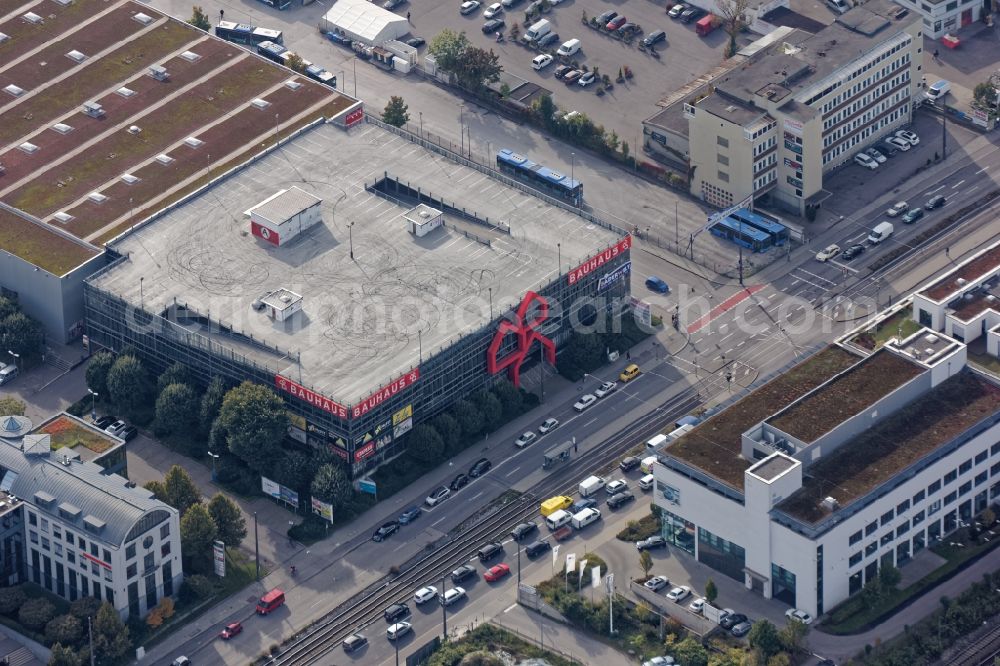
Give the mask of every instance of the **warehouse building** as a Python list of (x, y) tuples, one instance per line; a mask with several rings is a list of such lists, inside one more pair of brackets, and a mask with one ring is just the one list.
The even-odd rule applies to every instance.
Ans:
[(629, 295), (630, 236), (580, 216), (568, 205), (535, 197), (522, 185), (495, 172), (467, 167), (419, 145), (405, 132), (364, 122), (348, 132), (321, 124), (110, 246), (121, 259), (86, 282), (87, 334), (115, 351), (131, 345), (158, 368), (181, 360), (207, 381), (218, 374), (236, 382), (248, 379), (274, 387), (285, 399), (293, 418), (292, 437), (311, 446), (329, 448), (344, 459), (356, 477), (402, 449), (399, 437), (460, 399), (491, 385), (501, 374), (517, 379), (544, 358), (547, 371), (572, 324), (610, 308), (616, 312)]
[(396, 40), (411, 31), (407, 19), (368, 0), (338, 0), (322, 18), (321, 25), (327, 32), (332, 32), (354, 41), (360, 42), (368, 46), (380, 46), (391, 40)]

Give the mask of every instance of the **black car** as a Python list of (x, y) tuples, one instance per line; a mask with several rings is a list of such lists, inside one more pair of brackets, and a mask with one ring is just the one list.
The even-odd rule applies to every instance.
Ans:
[(924, 213), (924, 209), (917, 207), (909, 210), (902, 216), (901, 221), (905, 224), (912, 224), (923, 217)]
[(405, 43), (410, 46), (416, 48), (420, 48), (426, 44), (426, 40), (421, 37), (412, 37), (414, 38), (407, 39)]
[(636, 547), (638, 551), (649, 550), (659, 548), (665, 548), (668, 544), (663, 536), (655, 535), (644, 540), (636, 542)]
[(396, 623), (399, 620), (410, 615), (410, 610), (407, 604), (403, 603), (397, 603), (385, 609), (384, 613), (384, 617), (387, 623), (392, 624)]
[(640, 458), (632, 456), (628, 456), (620, 462), (619, 467), (623, 472), (628, 472), (639, 467), (641, 463)]
[(484, 474), (492, 468), (492, 462), (485, 458), (482, 458), (477, 461), (474, 464), (470, 469), (468, 476), (471, 478), (478, 478)]
[(501, 542), (492, 542), (484, 545), (478, 550), (477, 555), (479, 560), (484, 563), (489, 561), (502, 554), (505, 551)]
[(550, 550), (551, 546), (548, 541), (541, 540), (529, 544), (525, 549), (525, 554), (530, 558), (532, 558), (542, 554)]
[(608, 507), (612, 509), (617, 509), (629, 502), (634, 500), (635, 498), (634, 494), (630, 491), (624, 491), (615, 494), (608, 499), (607, 502)]
[(740, 623), (748, 620), (746, 615), (739, 613), (734, 613), (736, 614), (729, 615), (722, 619), (719, 624), (723, 629), (730, 629), (734, 626)]
[(109, 415), (99, 417), (94, 423), (94, 426), (102, 431), (106, 428), (113, 423), (119, 419), (115, 416)]
[(482, 32), (485, 34), (491, 34), (500, 31), (505, 25), (505, 21), (500, 18), (494, 18), (484, 23), (482, 27)]
[(679, 18), (684, 23), (689, 23), (701, 17), (703, 12), (700, 9), (692, 7), (682, 12)]
[(942, 195), (936, 195), (929, 200), (928, 200), (924, 207), (928, 210), (932, 210), (938, 208), (946, 204), (946, 198)]
[(574, 70), (574, 68), (568, 65), (560, 65), (555, 68), (553, 75), (557, 79), (562, 79), (565, 75)]
[(374, 532), (371, 539), (376, 542), (380, 542), (392, 535), (399, 529), (399, 523), (394, 520), (385, 523)]
[(132, 425), (128, 425), (123, 429), (119, 435), (120, 438), (127, 442), (134, 438), (138, 433), (138, 431), (136, 427)]
[(474, 566), (467, 564), (465, 564), (451, 572), (451, 578), (454, 583), (459, 583), (467, 579), (476, 575), (476, 570)]
[(858, 244), (854, 244), (842, 252), (841, 256), (845, 261), (849, 261), (864, 253), (866, 249), (864, 245)]
[(452, 491), (456, 491), (464, 487), (468, 484), (470, 480), (469, 476), (463, 473), (459, 473), (453, 480), (449, 486)]
[(558, 42), (560, 39), (559, 33), (551, 32), (541, 37), (537, 42), (537, 46), (540, 48), (544, 48), (554, 43)]
[(537, 529), (537, 524), (533, 522), (527, 522), (517, 525), (511, 532), (511, 537), (516, 541), (521, 541), (526, 536), (536, 531)]
[(342, 645), (345, 652), (350, 653), (357, 651), (368, 644), (368, 641), (366, 637), (360, 634), (352, 634), (343, 641)]
[(665, 31), (659, 30), (648, 35), (642, 42), (643, 46), (648, 47), (654, 46), (661, 41), (666, 41), (666, 35)]

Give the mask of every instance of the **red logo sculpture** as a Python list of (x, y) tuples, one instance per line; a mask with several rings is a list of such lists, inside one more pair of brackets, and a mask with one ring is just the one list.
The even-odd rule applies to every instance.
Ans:
[[(487, 364), (490, 375), (495, 374), (503, 369), (507, 369), (512, 382), (516, 387), (520, 387), (520, 368), (531, 349), (533, 342), (537, 340), (544, 350), (546, 359), (551, 366), (556, 364), (556, 352), (554, 342), (540, 333), (537, 330), (548, 317), (549, 304), (547, 300), (533, 291), (529, 291), (525, 295), (514, 316), (514, 321), (503, 320), (488, 348)], [(500, 360), (496, 357), (507, 333), (516, 333), (518, 340), (517, 349)], [(537, 315), (529, 321), (525, 319), (528, 311), (536, 301), (539, 306)]]

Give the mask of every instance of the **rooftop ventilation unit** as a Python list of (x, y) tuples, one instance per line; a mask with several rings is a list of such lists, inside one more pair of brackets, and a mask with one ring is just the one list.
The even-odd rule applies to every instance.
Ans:
[(24, 90), (18, 86), (13, 84), (10, 84), (4, 88), (4, 91), (11, 95), (15, 97), (20, 97), (24, 92)]
[(130, 98), (136, 94), (132, 89), (125, 87), (120, 88), (115, 91), (119, 95), (126, 98)]
[(828, 496), (822, 500), (821, 505), (823, 508), (829, 511), (834, 511), (839, 507), (839, 503), (834, 497)]
[(73, 130), (73, 127), (67, 124), (63, 123), (58, 123), (52, 126), (52, 128), (55, 131), (61, 134), (66, 134)]
[(67, 53), (66, 52), (66, 57), (78, 63), (83, 62), (87, 56), (81, 52), (77, 50), (73, 50)]
[(928, 334), (924, 336), (924, 340), (927, 344), (932, 345), (938, 342), (939, 338), (938, 336), (932, 333), (928, 333)]
[(169, 75), (165, 67), (158, 65), (154, 65), (149, 68), (149, 75), (153, 78), (160, 81), (165, 81), (169, 79)]
[(933, 355), (934, 353), (934, 349), (929, 347), (924, 350), (924, 354), (925, 354), (929, 357)]
[(289, 89), (294, 91), (299, 89), (302, 85), (302, 83), (295, 80), (287, 80), (284, 85)]
[(155, 159), (158, 162), (163, 165), (168, 165), (175, 159), (167, 154), (161, 154), (155, 157)]
[(75, 218), (71, 215), (63, 211), (59, 211), (52, 216), (58, 221), (63, 224), (65, 224)]
[(920, 350), (913, 347), (909, 347), (907, 350), (908, 353), (915, 358), (918, 359), (920, 358)]
[(203, 141), (195, 137), (189, 137), (184, 140), (184, 143), (191, 148), (197, 148), (203, 145), (204, 143)]
[(38, 146), (29, 142), (25, 142), (19, 145), (19, 149), (26, 153), (31, 154), (35, 153), (38, 149)]
[(87, 197), (90, 201), (96, 204), (101, 204), (107, 201), (108, 197), (99, 192), (92, 192)]
[(132, 185), (140, 181), (140, 178), (128, 173), (127, 173), (120, 177), (121, 181), (129, 185)]
[(41, 24), (43, 21), (42, 17), (37, 14), (33, 12), (28, 12), (22, 15), (22, 17), (24, 20), (33, 24)]
[(140, 12), (135, 14), (132, 18), (140, 23), (144, 25), (148, 25), (153, 22), (153, 18), (150, 16)]
[(964, 286), (967, 284), (967, 280), (963, 278), (960, 277), (956, 279), (956, 284), (960, 286)]
[(250, 104), (254, 107), (261, 110), (265, 109), (270, 106), (270, 102), (259, 98), (255, 98), (257, 99), (252, 100)]
[(105, 113), (103, 108), (98, 102), (87, 102), (83, 104), (83, 112), (87, 115), (96, 118), (104, 117)]
[(191, 51), (185, 51), (179, 56), (182, 58), (190, 62), (194, 62), (201, 58), (200, 55)]

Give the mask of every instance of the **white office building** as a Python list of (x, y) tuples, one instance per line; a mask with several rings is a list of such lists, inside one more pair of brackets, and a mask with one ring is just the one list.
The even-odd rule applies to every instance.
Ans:
[(966, 345), (925, 328), (902, 340), (895, 340), (868, 355), (853, 345), (833, 345), (797, 364), (668, 445), (655, 468), (657, 505), (665, 511), (664, 536), (676, 547), (761, 594), (818, 616), (858, 592), (884, 565), (905, 566), (911, 558), (972, 519), (1000, 495), (1000, 386), (991, 378), (966, 365)]
[(70, 447), (52, 451), (49, 434), (22, 434), (31, 428), (24, 417), (3, 417), (0, 432), (0, 575), (5, 586), (30, 581), (70, 601), (87, 596), (110, 602), (122, 617), (146, 615), (163, 597), (175, 595), (182, 581), (181, 548), (178, 512), (119, 475), (107, 472), (99, 463), (83, 461)]

